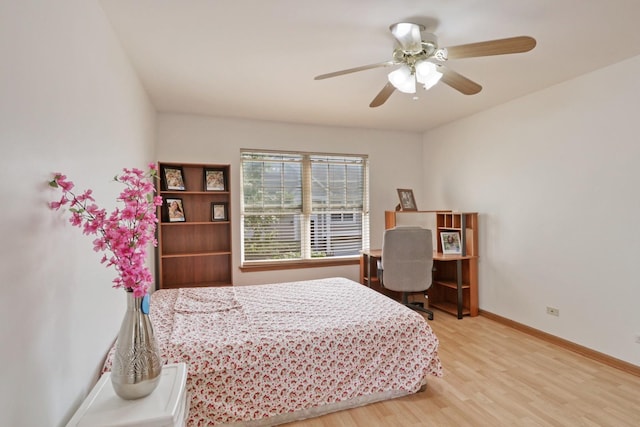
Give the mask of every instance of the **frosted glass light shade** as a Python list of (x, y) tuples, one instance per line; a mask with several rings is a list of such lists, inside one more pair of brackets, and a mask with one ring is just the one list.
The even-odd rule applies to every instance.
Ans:
[(416, 93), (416, 81), (413, 74), (412, 75), (411, 70), (408, 66), (404, 65), (388, 74), (388, 79), (391, 84), (398, 90), (405, 93)]
[(425, 89), (429, 89), (439, 81), (442, 76), (442, 73), (438, 71), (436, 65), (428, 61), (420, 61), (416, 63), (415, 68), (416, 79), (418, 82), (423, 84)]

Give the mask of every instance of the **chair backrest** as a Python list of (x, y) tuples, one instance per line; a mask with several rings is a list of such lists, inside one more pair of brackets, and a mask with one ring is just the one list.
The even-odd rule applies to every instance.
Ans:
[(403, 292), (417, 292), (426, 290), (431, 286), (432, 280), (433, 256), (433, 246), (431, 230), (419, 227), (398, 227), (385, 230), (383, 238), (382, 250), (383, 286), (388, 289)]

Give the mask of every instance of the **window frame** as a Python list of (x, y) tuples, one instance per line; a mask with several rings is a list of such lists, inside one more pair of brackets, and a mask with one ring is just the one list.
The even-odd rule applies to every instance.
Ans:
[[(273, 270), (299, 268), (350, 265), (359, 263), (361, 251), (369, 247), (369, 159), (368, 155), (356, 154), (312, 152), (269, 150), (255, 149), (240, 149), (240, 234), (241, 253), (240, 262), (240, 270)], [(245, 260), (245, 217), (253, 213), (245, 211), (245, 162), (250, 161), (244, 157), (248, 154), (261, 155), (266, 157), (270, 155), (289, 157), (300, 156), (302, 167), (302, 209), (300, 213), (301, 251), (300, 258), (287, 259)], [(358, 206), (355, 211), (343, 211), (328, 210), (324, 212), (314, 211), (312, 207), (312, 175), (311, 171), (312, 159), (326, 156), (328, 164), (332, 164), (331, 158), (353, 159), (362, 164), (361, 182), (362, 186), (362, 208)], [(312, 217), (319, 214), (325, 214), (330, 218), (335, 214), (341, 215), (343, 223), (358, 223), (357, 215), (360, 215), (362, 220), (358, 236), (361, 242), (356, 254), (336, 256), (312, 257), (311, 252), (311, 241), (313, 234), (310, 226)], [(353, 215), (353, 220), (345, 221), (344, 216)], [(347, 176), (344, 180), (346, 188)], [(269, 214), (265, 211), (262, 215)]]

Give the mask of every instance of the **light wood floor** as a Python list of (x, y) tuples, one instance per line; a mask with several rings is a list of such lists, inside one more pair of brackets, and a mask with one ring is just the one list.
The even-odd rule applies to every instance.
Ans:
[(640, 377), (610, 367), (481, 316), (459, 320), (455, 317), (435, 310), (435, 320), (429, 321), (440, 342), (439, 352), (444, 369), (444, 377), (429, 379), (427, 390), (410, 396), (326, 415), (322, 417), (286, 424), (287, 427), (390, 426), (398, 427), (419, 426), (603, 426), (640, 426)]

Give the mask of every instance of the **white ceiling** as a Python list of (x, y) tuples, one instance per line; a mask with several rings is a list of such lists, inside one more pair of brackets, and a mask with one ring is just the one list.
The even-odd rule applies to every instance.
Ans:
[[(283, 122), (413, 131), (423, 131), (640, 54), (640, 0), (322, 0), (100, 0), (104, 9), (158, 111), (270, 120)], [(419, 88), (419, 99), (396, 91), (382, 107), (370, 108), (369, 103), (384, 85), (390, 68), (379, 68), (319, 81), (314, 80), (315, 75), (390, 60), (395, 42), (388, 29), (393, 22), (423, 23), (429, 32), (437, 34), (441, 47), (529, 34), (537, 40), (537, 48), (527, 53), (448, 61), (448, 67), (481, 84), (484, 90), (468, 97), (441, 83), (428, 91)]]

